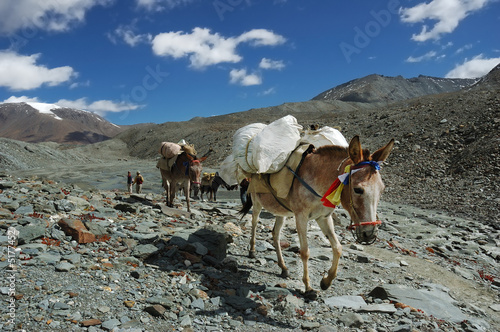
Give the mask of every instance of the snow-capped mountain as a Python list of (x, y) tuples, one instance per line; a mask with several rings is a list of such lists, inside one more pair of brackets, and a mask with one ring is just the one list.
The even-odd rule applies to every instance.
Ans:
[(126, 129), (113, 124), (96, 114), (91, 112), (62, 107), (55, 104), (49, 104), (34, 102), (20, 102), (16, 103), (4, 103), (0, 104), (0, 137), (2, 137), (29, 142), (52, 142), (74, 144), (87, 144), (102, 141), (113, 137), (117, 134)]

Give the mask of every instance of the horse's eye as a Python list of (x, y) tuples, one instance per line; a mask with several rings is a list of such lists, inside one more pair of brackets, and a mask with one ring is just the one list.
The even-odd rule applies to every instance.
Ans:
[(365, 191), (361, 188), (354, 188), (354, 192), (357, 194), (362, 195), (364, 192)]

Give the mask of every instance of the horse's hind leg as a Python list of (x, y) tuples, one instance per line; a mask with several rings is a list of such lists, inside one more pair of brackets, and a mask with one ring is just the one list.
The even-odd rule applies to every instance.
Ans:
[(282, 254), (280, 242), (280, 232), (285, 220), (285, 217), (281, 216), (277, 216), (276, 219), (275, 224), (273, 228), (272, 234), (273, 238), (273, 242), (277, 255), (278, 262), (278, 266), (282, 269), (281, 277), (286, 278), (289, 276), (289, 272), (285, 264)]
[(315, 219), (324, 234), (328, 239), (331, 245), (333, 253), (332, 264), (328, 272), (327, 276), (324, 276), (320, 283), (321, 289), (326, 290), (331, 286), (333, 279), (337, 276), (337, 272), (339, 260), (342, 253), (342, 247), (334, 231), (334, 226), (332, 216), (331, 214), (327, 217)]
[(262, 206), (260, 202), (257, 198), (257, 194), (251, 193), (251, 197), (253, 204), (252, 222), (251, 235), (250, 245), (249, 256), (251, 258), (255, 258), (256, 256), (255, 244), (256, 242), (256, 230), (259, 218), (260, 213), (262, 209)]

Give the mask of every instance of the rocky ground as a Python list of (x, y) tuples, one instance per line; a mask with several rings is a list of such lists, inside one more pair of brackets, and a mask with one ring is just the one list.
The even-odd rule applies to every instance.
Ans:
[[(500, 231), (499, 178), (500, 69), (481, 88), (420, 98), (378, 108), (369, 106), (340, 110), (335, 105), (316, 102), (285, 104), (275, 107), (189, 121), (146, 126), (122, 134), (112, 140), (77, 148), (70, 148), (52, 143), (32, 144), (0, 138), (0, 299), (0, 330), (51, 331), (256, 331), (316, 330), (320, 331), (500, 331)], [(386, 186), (378, 212), (382, 222), (379, 240), (371, 246), (357, 245), (347, 230), (348, 220), (342, 208), (337, 210), (343, 224), (335, 228), (344, 248), (337, 280), (313, 302), (303, 297), (302, 268), (292, 219), (284, 226), (282, 241), (284, 256), (291, 273), (290, 279), (281, 279), (271, 243), (272, 216), (263, 212), (258, 231), (259, 254), (256, 259), (248, 259), (249, 219), (238, 219), (238, 192), (220, 190), (217, 203), (194, 200), (192, 214), (186, 214), (183, 199), (174, 210), (164, 207), (156, 161), (159, 142), (186, 139), (203, 155), (211, 146), (216, 152), (203, 164), (214, 171), (231, 151), (232, 133), (244, 125), (254, 122), (266, 123), (291, 113), (306, 127), (311, 124), (339, 126), (347, 139), (360, 134), (362, 145), (373, 151), (395, 138), (395, 147), (381, 171)], [(311, 249), (310, 274), (313, 285), (318, 289), (322, 274), (328, 269), (331, 250), (316, 225), (311, 221), (309, 235)], [(139, 169), (146, 179), (143, 195), (124, 194), (125, 174)]]
[[(383, 223), (378, 241), (370, 246), (357, 245), (345, 227), (349, 222), (343, 209), (336, 210), (342, 222), (336, 229), (344, 249), (337, 278), (330, 289), (321, 292), (315, 301), (303, 297), (302, 264), (298, 255), (298, 240), (291, 219), (284, 227), (281, 245), (292, 276), (287, 279), (280, 278), (274, 250), (271, 245), (272, 216), (264, 212), (258, 230), (258, 258), (248, 259), (249, 217), (240, 220), (236, 212), (240, 206), (237, 192), (220, 189), (217, 202), (194, 200), (192, 213), (188, 214), (181, 196), (175, 209), (164, 207), (162, 196), (155, 185), (155, 169), (146, 169), (145, 194), (123, 193), (124, 173), (119, 169), (97, 165), (92, 173), (86, 172), (72, 184), (69, 178), (80, 173), (61, 170), (59, 182), (43, 178), (42, 173), (29, 177), (13, 177), (5, 172), (0, 178), (0, 239), (2, 250), (0, 261), (1, 331), (256, 331), (500, 331), (499, 230), (481, 221), (451, 217), (446, 213), (386, 202), (380, 203), (379, 214)], [(311, 221), (308, 235), (311, 247), (310, 274), (313, 286), (318, 289), (321, 277), (330, 264), (331, 249), (316, 224)], [(139, 161), (128, 161), (123, 168), (147, 167)], [(91, 180), (101, 171), (101, 182)]]

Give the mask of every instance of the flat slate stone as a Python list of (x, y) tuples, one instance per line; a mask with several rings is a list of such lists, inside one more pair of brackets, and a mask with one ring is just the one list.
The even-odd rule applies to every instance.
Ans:
[(364, 300), (361, 296), (351, 296), (347, 295), (345, 296), (341, 296), (331, 297), (324, 300), (325, 304), (332, 308), (339, 307), (343, 307), (355, 309), (358, 309), (362, 307), (366, 306), (366, 302)]
[(385, 291), (385, 295), (388, 299), (396, 302), (400, 302), (420, 310), (424, 311), (425, 314), (434, 316), (436, 318), (457, 323), (470, 319), (455, 305), (456, 301), (452, 298), (450, 296), (443, 286), (434, 284), (426, 284), (427, 288), (415, 289), (403, 285), (395, 284), (386, 284), (381, 287), (378, 287), (371, 292), (371, 296), (375, 296), (376, 293), (382, 296), (376, 296), (382, 298)]

